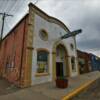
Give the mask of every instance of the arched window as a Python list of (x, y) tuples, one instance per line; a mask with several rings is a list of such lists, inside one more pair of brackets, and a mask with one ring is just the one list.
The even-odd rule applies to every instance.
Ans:
[(72, 70), (76, 71), (74, 70), (76, 70), (75, 65), (75, 57), (73, 57), (71, 58)]
[(44, 50), (41, 50), (37, 52), (37, 62), (38, 68), (37, 69), (37, 73), (47, 73), (48, 71), (48, 55), (49, 53), (48, 52)]

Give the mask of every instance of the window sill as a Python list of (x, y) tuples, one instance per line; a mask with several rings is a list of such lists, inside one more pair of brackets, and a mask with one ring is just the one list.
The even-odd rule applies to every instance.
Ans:
[(44, 76), (48, 76), (50, 74), (48, 73), (36, 73), (35, 76), (37, 77)]

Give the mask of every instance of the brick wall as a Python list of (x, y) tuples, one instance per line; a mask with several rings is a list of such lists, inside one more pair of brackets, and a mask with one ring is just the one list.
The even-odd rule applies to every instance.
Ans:
[[(88, 53), (77, 50), (78, 59), (83, 59), (84, 61), (84, 65), (83, 66), (84, 68), (82, 73), (86, 73), (90, 71), (89, 69), (90, 65), (89, 66), (90, 59), (90, 55)], [(79, 63), (78, 62), (79, 68), (82, 67), (82, 65), (81, 67)]]
[(28, 26), (27, 28), (28, 22), (28, 15), (27, 15), (13, 28), (3, 40), (0, 48), (0, 75), (6, 79), (10, 82), (11, 82), (19, 86), (23, 83), (19, 83), (22, 82), (24, 78), (23, 77), (25, 73), (24, 72), (24, 67), (26, 63), (26, 48), (27, 34)]

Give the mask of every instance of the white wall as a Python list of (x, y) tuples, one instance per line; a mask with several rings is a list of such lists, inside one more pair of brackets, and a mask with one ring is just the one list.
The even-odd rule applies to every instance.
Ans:
[[(35, 14), (34, 32), (33, 45), (34, 49), (33, 52), (32, 71), (32, 85), (35, 84), (43, 83), (44, 82), (51, 81), (52, 79), (52, 49), (56, 41), (61, 35), (62, 34), (63, 36), (66, 32), (63, 28), (58, 25), (54, 23), (51, 23), (46, 20)], [(50, 62), (49, 60), (50, 64), (50, 68), (49, 72), (51, 74), (47, 76), (43, 76), (37, 77), (35, 76), (37, 68), (37, 49), (40, 48), (47, 48), (50, 53)], [(76, 53), (74, 49), (73, 52), (70, 48), (70, 45), (68, 44), (73, 43), (75, 46), (74, 41), (74, 40), (71, 36), (70, 38), (66, 39), (60, 42), (63, 42), (67, 49), (68, 55), (71, 56), (76, 56)], [(44, 41), (40, 39), (39, 35), (39, 31), (42, 29), (45, 29), (48, 33), (48, 41)], [(77, 72), (73, 72), (75, 73), (71, 73), (71, 76), (74, 76), (76, 74), (77, 76)], [(69, 58), (69, 62), (71, 65), (70, 60), (70, 56)], [(70, 68), (71, 70), (71, 66), (70, 64)]]

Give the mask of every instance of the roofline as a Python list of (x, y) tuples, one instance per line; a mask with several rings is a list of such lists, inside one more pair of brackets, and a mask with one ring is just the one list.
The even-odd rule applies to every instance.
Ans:
[[(29, 3), (29, 6), (31, 6), (35, 9), (40, 12), (44, 15), (50, 19), (55, 21), (61, 24), (65, 30), (69, 31), (70, 33), (70, 31), (64, 23), (58, 19), (51, 16), (50, 16), (43, 11), (32, 3)], [(24, 19), (30, 14), (28, 13), (24, 15), (15, 25), (7, 34), (2, 40), (2, 41), (8, 37), (11, 33), (22, 21)], [(52, 22), (53, 22), (53, 21), (52, 20)]]
[(14, 26), (7, 34), (2, 40), (2, 41), (7, 38), (11, 33), (12, 35), (12, 31), (24, 20), (29, 14), (28, 13), (24, 15)]
[[(62, 27), (63, 25), (64, 30), (69, 31), (70, 33), (70, 31), (64, 23), (58, 19), (54, 17), (50, 16), (42, 10), (36, 6), (32, 3), (29, 3), (29, 8), (31, 6), (35, 9), (41, 13), (45, 16), (49, 18), (50, 19), (52, 19), (49, 21), (53, 20), (56, 22), (58, 22)], [(55, 23), (53, 21), (51, 22)]]
[(86, 54), (91, 54), (88, 52), (77, 49), (77, 52), (80, 52)]

